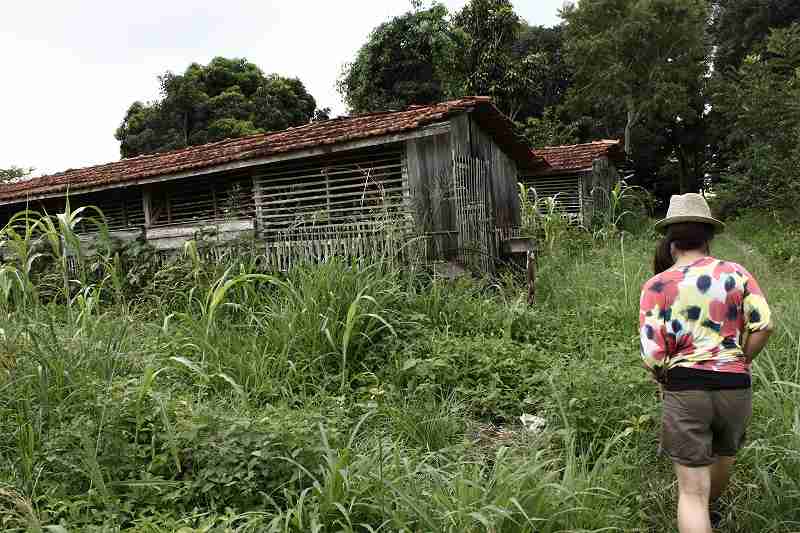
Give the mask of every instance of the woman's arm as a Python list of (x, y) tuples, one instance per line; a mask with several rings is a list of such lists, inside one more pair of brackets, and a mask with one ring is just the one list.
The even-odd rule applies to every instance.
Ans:
[(765, 346), (773, 330), (773, 322), (770, 309), (762, 290), (753, 276), (748, 271), (743, 272), (748, 278), (745, 285), (745, 295), (743, 301), (743, 307), (746, 329), (746, 337), (744, 341), (743, 352), (747, 362), (751, 362)]
[(772, 329), (764, 329), (764, 330), (752, 332), (748, 335), (743, 348), (743, 352), (748, 363), (751, 363), (753, 359), (757, 356), (766, 345), (772, 333)]

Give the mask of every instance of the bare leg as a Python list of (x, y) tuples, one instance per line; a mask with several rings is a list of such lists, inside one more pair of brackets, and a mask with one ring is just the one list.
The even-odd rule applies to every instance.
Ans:
[(679, 487), (678, 522), (680, 533), (712, 533), (708, 510), (711, 482), (711, 466), (697, 467), (687, 467), (676, 463), (674, 466), (678, 480)]
[(725, 490), (729, 481), (732, 467), (735, 461), (735, 457), (727, 457), (723, 456), (718, 458), (717, 462), (711, 465), (711, 480), (710, 499), (712, 502), (717, 500)]

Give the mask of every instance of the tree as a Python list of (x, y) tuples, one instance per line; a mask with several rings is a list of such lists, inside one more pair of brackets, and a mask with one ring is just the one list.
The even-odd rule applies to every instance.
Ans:
[(763, 0), (756, 2), (752, 0), (712, 0), (712, 21), (711, 32), (715, 46), (714, 63), (716, 71), (723, 72), (729, 69), (738, 69), (747, 55), (752, 52), (763, 52), (766, 41), (771, 29), (787, 27), (795, 22), (800, 22), (800, 3), (796, 0)]
[(593, 107), (595, 112), (601, 110), (606, 116), (624, 114), (625, 150), (630, 155), (633, 139), (633, 128), (649, 114), (657, 112), (673, 116), (680, 116), (690, 111), (687, 104), (693, 97), (707, 71), (706, 59), (709, 51), (705, 37), (707, 10), (704, 0), (582, 0), (579, 5), (566, 7), (562, 14), (567, 22), (567, 47), (570, 60), (576, 70), (576, 82), (571, 94), (572, 102)]
[(573, 67), (566, 61), (564, 46), (564, 27), (560, 25), (552, 27), (532, 26), (523, 23), (517, 40), (512, 46), (514, 57), (521, 63), (527, 60), (536, 70), (537, 83), (529, 85), (525, 102), (520, 112), (520, 118), (523, 122), (530, 117), (543, 117), (549, 108), (557, 108), (564, 103), (568, 89), (572, 85), (574, 74)]
[(471, 0), (449, 20), (446, 8), (437, 2), (424, 10), (419, 1), (414, 2), (415, 9), (378, 26), (360, 49), (354, 61), (345, 68), (338, 82), (338, 88), (350, 110), (355, 113), (404, 108), (412, 104), (428, 104), (468, 95), (491, 95), (498, 107), (512, 118), (523, 122), (530, 117), (541, 117), (547, 107), (555, 107), (561, 103), (572, 79), (572, 70), (563, 57), (563, 29), (530, 26), (519, 18), (509, 0)]
[(338, 89), (351, 112), (358, 113), (390, 109), (401, 109), (413, 104), (431, 104), (445, 99), (446, 83), (445, 67), (449, 61), (452, 45), (447, 18), (447, 8), (435, 2), (432, 7), (425, 9), (416, 9), (382, 24), (375, 28), (364, 45), (359, 50), (354, 61), (346, 66), (338, 82)]
[(0, 168), (0, 183), (11, 183), (29, 177), (34, 170), (33, 167), (26, 168), (18, 167), (13, 165), (8, 168)]
[(515, 12), (510, 0), (470, 0), (452, 19), (455, 42), (451, 93), (486, 95), (493, 97), (498, 106), (514, 121), (518, 118), (533, 95), (541, 95), (547, 55), (528, 49), (519, 39), (525, 25)]
[(307, 123), (315, 116), (316, 103), (300, 80), (282, 77), (274, 74), (266, 76), (257, 66), (243, 59), (230, 59), (218, 57), (205, 66), (193, 62), (181, 76), (168, 71), (159, 77), (162, 97), (157, 101), (150, 103), (134, 102), (129, 108), (115, 136), (121, 143), (121, 156), (127, 157), (185, 147), (223, 139), (282, 129)]
[(551, 107), (545, 110), (541, 117), (529, 117), (522, 125), (522, 131), (525, 138), (532, 147), (537, 148), (548, 146), (552, 146), (576, 144), (579, 140), (579, 128), (578, 124), (566, 122), (557, 115), (555, 108)]
[(800, 201), (800, 148), (797, 141), (800, 136), (800, 33), (800, 22), (791, 26), (773, 30), (764, 43), (758, 43), (754, 48), (764, 52), (750, 54), (745, 57), (740, 68), (729, 79), (723, 80), (714, 100), (714, 107), (728, 133), (724, 140), (724, 147), (731, 158), (723, 172), (720, 194), (723, 210), (731, 212), (744, 207), (787, 208), (794, 210)]

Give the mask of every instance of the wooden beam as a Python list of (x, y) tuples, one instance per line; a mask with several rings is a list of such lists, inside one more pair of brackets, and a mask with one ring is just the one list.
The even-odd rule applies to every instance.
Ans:
[(145, 228), (148, 228), (152, 226), (151, 212), (152, 198), (152, 193), (150, 187), (144, 187), (142, 193), (143, 208), (144, 214)]

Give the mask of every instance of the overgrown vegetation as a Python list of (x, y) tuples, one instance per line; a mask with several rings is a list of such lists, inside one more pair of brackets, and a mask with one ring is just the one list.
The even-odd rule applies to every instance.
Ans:
[[(622, 231), (600, 240), (567, 224), (540, 264), (537, 306), (529, 308), (519, 287), (482, 280), (437, 278), (421, 268), (394, 269), (379, 263), (368, 267), (334, 262), (299, 267), (286, 274), (260, 272), (258, 257), (244, 254), (208, 263), (197, 253), (154, 270), (143, 269), (133, 252), (98, 245), (98, 253), (78, 254), (71, 246), (76, 225), (89, 209), (52, 218), (33, 213), (20, 214), (2, 233), (3, 252), (9, 259), (0, 270), (0, 421), (0, 524), (5, 531), (483, 531), (516, 532), (673, 530), (674, 489), (669, 465), (656, 457), (657, 393), (639, 366), (636, 324), (639, 285), (647, 275), (652, 239)], [(762, 280), (778, 316), (780, 333), (756, 367), (756, 418), (729, 497), (736, 514), (736, 531), (795, 531), (800, 525), (800, 443), (796, 421), (800, 413), (800, 308), (794, 295), (797, 279), (773, 275), (757, 255), (742, 256), (742, 244), (730, 238), (719, 241), (718, 254), (745, 262)], [(529, 432), (519, 421), (521, 414), (540, 416), (545, 426)]]

